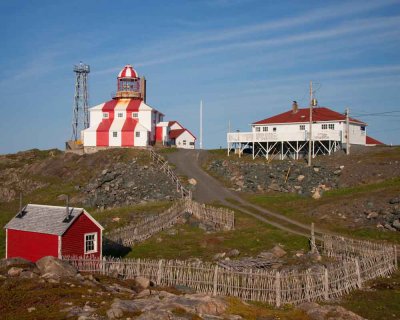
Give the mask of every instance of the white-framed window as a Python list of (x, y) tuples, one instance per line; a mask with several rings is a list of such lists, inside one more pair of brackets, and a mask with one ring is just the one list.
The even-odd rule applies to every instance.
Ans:
[(87, 254), (96, 253), (98, 245), (97, 244), (97, 234), (96, 232), (94, 233), (88, 233), (84, 234), (84, 253)]
[(113, 134), (113, 136), (114, 138), (118, 137), (118, 132), (114, 131)]
[(138, 118), (138, 113), (137, 112), (133, 112), (132, 114), (132, 118)]
[(334, 130), (335, 129), (335, 125), (333, 124), (329, 124), (328, 127), (330, 130)]
[(328, 129), (328, 124), (323, 124), (322, 123), (321, 128), (324, 130)]
[(188, 143), (192, 146), (194, 146), (196, 144), (193, 142)]
[(304, 130), (303, 131), (305, 130), (305, 125), (300, 125), (300, 130)]
[(140, 132), (138, 132), (140, 131), (136, 132), (135, 136), (138, 137), (140, 137)]
[(103, 112), (103, 117), (104, 119), (108, 119), (109, 117), (109, 113), (107, 112)]
[(273, 127), (273, 132), (276, 132), (277, 130), (277, 128), (275, 127)]
[(183, 145), (186, 145), (186, 140), (183, 140)]
[(123, 113), (121, 112), (117, 114), (118, 119), (119, 118), (123, 118)]
[(256, 132), (260, 132), (260, 127), (256, 127), (255, 130)]
[(268, 127), (263, 126), (265, 127), (263, 127), (263, 132), (268, 132)]

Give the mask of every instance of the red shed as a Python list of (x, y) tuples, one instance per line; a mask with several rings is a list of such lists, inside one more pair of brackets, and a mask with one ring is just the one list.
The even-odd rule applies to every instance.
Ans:
[(52, 256), (60, 258), (63, 256), (73, 255), (80, 256), (89, 255), (102, 258), (102, 232), (104, 229), (89, 213), (82, 208), (76, 208), (44, 205), (28, 204), (4, 227), (6, 231), (6, 258), (21, 257), (34, 262), (45, 256)]

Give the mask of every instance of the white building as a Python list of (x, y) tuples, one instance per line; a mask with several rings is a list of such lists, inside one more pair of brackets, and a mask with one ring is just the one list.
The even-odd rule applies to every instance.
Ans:
[[(246, 148), (252, 149), (253, 158), (264, 155), (267, 159), (272, 156), (282, 159), (289, 158), (298, 159), (308, 153), (310, 132), (311, 130), (311, 149), (313, 157), (319, 154), (330, 154), (344, 147), (347, 142), (347, 134), (349, 135), (350, 145), (372, 145), (370, 142), (372, 138), (367, 137), (366, 130), (367, 124), (354, 118), (349, 118), (348, 123), (349, 132), (347, 132), (346, 115), (337, 112), (325, 107), (313, 107), (312, 112), (312, 123), (310, 131), (310, 108), (298, 108), (297, 102), (294, 102), (291, 110), (253, 123), (251, 124), (252, 132), (244, 132), (228, 133), (227, 137), (228, 147), (228, 155), (233, 148), (241, 155)], [(378, 144), (383, 144), (378, 141), (373, 139)]]
[[(117, 91), (112, 100), (90, 108), (90, 126), (81, 133), (85, 152), (92, 152), (101, 149), (113, 147), (145, 147), (159, 142), (168, 145), (174, 144), (178, 136), (172, 140), (169, 133), (175, 131), (168, 122), (164, 122), (164, 114), (152, 107), (146, 103), (146, 81), (144, 77), (140, 78), (135, 70), (129, 64), (122, 69), (117, 78)], [(185, 148), (187, 146), (194, 147), (195, 138), (192, 134), (192, 139), (184, 138), (186, 143), (181, 142), (175, 146)], [(181, 130), (188, 132), (188, 130), (179, 125)]]

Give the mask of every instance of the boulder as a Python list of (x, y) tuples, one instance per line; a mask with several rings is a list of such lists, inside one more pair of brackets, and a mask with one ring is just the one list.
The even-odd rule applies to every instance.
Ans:
[(231, 250), (227, 253), (228, 258), (229, 257), (234, 257), (239, 255), (240, 253), (241, 252), (237, 249), (233, 249)]
[(320, 190), (318, 189), (312, 194), (312, 198), (316, 200), (320, 199), (321, 197)]
[(304, 180), (305, 176), (304, 175), (300, 175), (297, 177), (297, 181), (298, 181), (300, 182)]
[(134, 278), (135, 287), (136, 287), (142, 290), (147, 289), (150, 285), (150, 280), (147, 278), (139, 276), (138, 276)]
[(280, 258), (286, 255), (287, 253), (284, 249), (277, 245), (273, 247), (270, 251), (272, 254), (278, 258)]
[(276, 260), (276, 256), (272, 253), (267, 251), (268, 252), (262, 252), (257, 256), (260, 258), (268, 260)]
[[(76, 269), (71, 265), (67, 262), (51, 256), (47, 256), (40, 259), (36, 262), (36, 265), (42, 275), (46, 275), (45, 274), (60, 278), (63, 277), (74, 277), (78, 273)], [(51, 278), (50, 276), (47, 277)]]
[(21, 274), (23, 270), (22, 268), (16, 267), (11, 267), (8, 271), (8, 275), (11, 277), (19, 277)]
[(8, 267), (12, 266), (16, 266), (21, 267), (24, 269), (33, 269), (35, 268), (35, 264), (32, 262), (28, 260), (21, 258), (18, 257), (14, 258), (4, 259), (0, 260), (0, 268)]
[(400, 231), (400, 220), (398, 219), (397, 219), (393, 221), (392, 226), (398, 230)]
[(213, 260), (219, 260), (225, 257), (226, 253), (224, 252), (222, 253), (218, 253), (213, 256)]
[(308, 302), (302, 304), (297, 307), (306, 313), (310, 320), (329, 320), (333, 319), (342, 320), (365, 320), (365, 319), (350, 311), (342, 307), (338, 306), (328, 306), (330, 305), (320, 306), (319, 304), (312, 302)]
[(188, 183), (194, 186), (197, 185), (197, 180), (193, 178), (189, 178), (191, 179), (188, 179)]

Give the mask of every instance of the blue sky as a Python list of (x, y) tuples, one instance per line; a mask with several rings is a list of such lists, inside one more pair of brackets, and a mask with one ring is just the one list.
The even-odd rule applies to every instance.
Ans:
[(64, 148), (64, 142), (71, 137), (71, 124), (74, 89), (73, 65), (82, 61), (90, 65), (89, 85), (90, 105), (95, 105), (110, 99), (111, 92), (115, 91), (116, 75), (125, 64), (132, 64), (141, 75), (145, 75), (148, 81), (148, 103), (163, 112), (171, 120), (178, 120), (197, 135), (199, 131), (199, 100), (204, 100), (204, 144), (206, 148), (225, 147), (227, 126), (230, 119), (233, 130), (249, 131), (249, 123), (289, 110), (292, 100), (297, 100), (301, 106), (307, 106), (309, 81), (313, 80), (317, 89), (316, 95), (320, 104), (342, 112), (349, 106), (352, 114), (369, 123), (368, 131), (370, 135), (387, 143), (400, 144), (400, 112), (378, 115), (367, 115), (373, 113), (400, 111), (400, 0), (362, 1), (287, 1), (237, 0), (103, 1), (8, 1), (0, 0), (0, 112), (0, 154), (32, 148)]

